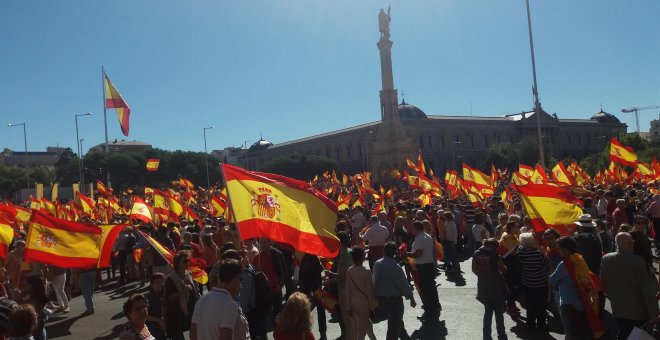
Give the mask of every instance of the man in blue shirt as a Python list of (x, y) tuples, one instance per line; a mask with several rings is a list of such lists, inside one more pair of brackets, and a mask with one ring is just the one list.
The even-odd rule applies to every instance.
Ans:
[(384, 249), (384, 257), (374, 263), (373, 274), (375, 289), (375, 294), (378, 300), (380, 308), (386, 315), (388, 321), (387, 340), (410, 339), (405, 329), (403, 321), (404, 308), (402, 296), (410, 300), (410, 305), (414, 308), (416, 304), (412, 291), (405, 274), (394, 258), (397, 252), (397, 247), (395, 243), (391, 241), (385, 244)]

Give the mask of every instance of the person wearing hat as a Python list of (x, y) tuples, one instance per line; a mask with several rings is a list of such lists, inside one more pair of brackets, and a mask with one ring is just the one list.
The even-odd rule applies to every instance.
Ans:
[(595, 226), (593, 223), (591, 215), (587, 214), (584, 214), (579, 217), (579, 220), (575, 223), (578, 229), (578, 234), (575, 238), (577, 245), (577, 253), (581, 254), (584, 258), (590, 271), (598, 275), (600, 274), (600, 267), (602, 255), (602, 247), (600, 239), (595, 233)]

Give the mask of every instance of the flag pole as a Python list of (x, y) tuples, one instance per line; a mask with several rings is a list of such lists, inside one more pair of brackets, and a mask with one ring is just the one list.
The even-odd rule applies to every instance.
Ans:
[[(105, 151), (107, 155), (109, 152), (108, 136), (107, 117), (106, 101), (105, 84), (105, 72), (102, 64), (102, 91), (103, 95), (102, 99), (103, 107), (104, 125), (105, 133)], [(107, 176), (106, 181), (108, 187), (111, 187), (109, 169), (106, 168), (106, 172)]]
[[(234, 221), (236, 228), (236, 236), (237, 234), (239, 240), (242, 240), (240, 236), (240, 230), (239, 232), (238, 222), (236, 218), (236, 214), (233, 205), (231, 204), (231, 200), (226, 178), (223, 165), (220, 166), (221, 170), (222, 176), (227, 193), (227, 217), (229, 217), (230, 212), (233, 216)], [(230, 225), (229, 224), (227, 220), (225, 221), (227, 225), (228, 226)], [(239, 245), (235, 245), (235, 247), (241, 246)]]

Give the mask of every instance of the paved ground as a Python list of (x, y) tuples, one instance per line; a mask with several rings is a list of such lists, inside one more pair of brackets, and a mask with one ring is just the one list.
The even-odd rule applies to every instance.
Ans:
[[(482, 339), (481, 323), (484, 307), (475, 299), (476, 291), (476, 277), (470, 272), (447, 276), (444, 272), (437, 278), (439, 295), (444, 310), (439, 321), (423, 324), (415, 318), (423, 313), (419, 306), (413, 310), (407, 304), (404, 319), (406, 328), (413, 339)], [(75, 297), (71, 304), (72, 313), (55, 315), (47, 323), (48, 339), (116, 339), (121, 325), (126, 321), (121, 311), (123, 302), (132, 293), (145, 291), (146, 287), (141, 289), (137, 283), (128, 284), (120, 287), (114, 281), (101, 286), (95, 295), (96, 314), (84, 317), (79, 316), (85, 307), (81, 296)], [(528, 339), (532, 340), (555, 339), (564, 339), (557, 319), (550, 318), (550, 332), (530, 331), (523, 326), (524, 319), (513, 319), (505, 314), (505, 322), (509, 339)], [(328, 339), (336, 339), (339, 335), (339, 325), (331, 322), (328, 326)], [(383, 340), (386, 330), (386, 322), (382, 322), (374, 326), (376, 337)], [(616, 326), (608, 312), (606, 316), (607, 329), (615, 332)], [(608, 334), (604, 339), (615, 339)], [(315, 323), (314, 334), (318, 336)], [(495, 327), (493, 322), (493, 332)]]

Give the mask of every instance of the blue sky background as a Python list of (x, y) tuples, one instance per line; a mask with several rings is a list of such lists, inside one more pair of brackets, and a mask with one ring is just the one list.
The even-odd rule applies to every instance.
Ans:
[[(377, 120), (379, 115), (380, 64), (376, 43), (379, 37), (377, 15), (379, 8), (388, 6), (389, 2), (372, 0), (186, 1), (162, 0), (127, 0), (105, 1), (79, 0), (54, 1), (17, 0), (0, 3), (0, 147), (23, 150), (22, 129), (5, 127), (8, 122), (27, 122), (29, 150), (39, 151), (54, 145), (75, 147), (74, 114), (93, 112), (94, 116), (80, 118), (80, 133), (86, 148), (103, 142), (101, 64), (132, 109), (130, 139), (148, 142), (159, 148), (203, 151), (202, 127), (213, 125), (215, 129), (207, 132), (209, 150), (255, 142), (261, 135), (276, 143)], [(392, 7), (393, 62), (395, 86), (408, 102), (430, 114), (495, 116), (530, 109), (533, 104), (531, 89), (532, 80), (524, 0), (496, 1), (488, 0), (394, 1)], [(632, 116), (619, 113), (622, 107), (660, 105), (660, 2), (656, 0), (617, 1), (613, 0), (531, 0), (540, 96), (544, 109), (563, 118), (589, 118), (602, 107), (634, 128)], [(123, 138), (114, 111), (108, 111), (109, 138)], [(642, 130), (648, 131), (650, 119), (657, 119), (660, 110), (641, 111)]]

